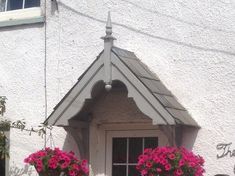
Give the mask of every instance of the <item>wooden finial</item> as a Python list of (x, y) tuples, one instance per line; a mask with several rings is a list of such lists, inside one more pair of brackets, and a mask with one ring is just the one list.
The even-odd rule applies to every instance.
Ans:
[(109, 10), (108, 15), (106, 26), (106, 35), (107, 35), (111, 36), (112, 34), (112, 25), (110, 12)]
[(112, 35), (112, 25), (110, 12), (108, 12), (108, 16), (106, 26), (106, 35), (103, 37), (102, 38), (104, 41), (104, 62), (105, 76), (104, 74), (105, 89), (108, 91), (110, 91), (112, 87), (112, 73), (111, 68), (112, 70), (111, 61), (111, 50), (113, 46), (113, 40), (115, 40), (115, 39)]
[(106, 24), (106, 32), (105, 30), (106, 34), (104, 37), (100, 37), (104, 40), (108, 40), (106, 39), (110, 40), (111, 38), (111, 44), (113, 40), (117, 40), (112, 36), (112, 28), (111, 15), (109, 10), (108, 15), (108, 16)]

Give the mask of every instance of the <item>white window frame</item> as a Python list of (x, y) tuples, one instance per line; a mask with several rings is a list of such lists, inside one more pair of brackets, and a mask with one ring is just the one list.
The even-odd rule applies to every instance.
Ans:
[[(44, 22), (44, 18), (41, 6), (42, 6), (42, 0), (41, 1), (40, 7), (23, 8), (21, 9), (6, 11), (0, 12), (0, 27), (12, 26), (25, 24), (36, 23)], [(25, 0), (23, 0), (23, 5), (24, 7)], [(6, 5), (7, 7), (7, 2)]]
[[(8, 5), (8, 1), (12, 1), (10, 0), (5, 0), (5, 10), (2, 12), (13, 11), (15, 10), (7, 10)], [(23, 1), (22, 6), (22, 8), (20, 9), (15, 9), (17, 10), (28, 9), (26, 8), (25, 7), (25, 1), (27, 0), (21, 0)], [(31, 7), (29, 8), (33, 8), (35, 7)], [(41, 0), (40, 1), (41, 3)], [(39, 5), (39, 7), (40, 7), (40, 6)]]
[(163, 146), (167, 144), (168, 143), (167, 138), (163, 135), (161, 131), (156, 129), (157, 130), (149, 130), (145, 129), (147, 130), (126, 130), (110, 131), (106, 131), (106, 152), (105, 157), (106, 155), (105, 174), (107, 176), (112, 176), (112, 139), (115, 138), (122, 137), (126, 138), (131, 137), (158, 137), (158, 146)]

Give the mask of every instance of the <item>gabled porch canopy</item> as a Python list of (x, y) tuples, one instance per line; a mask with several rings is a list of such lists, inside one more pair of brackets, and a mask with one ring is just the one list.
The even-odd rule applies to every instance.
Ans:
[(136, 56), (133, 52), (132, 52), (112, 46), (115, 39), (112, 35), (112, 28), (110, 14), (109, 15), (106, 27), (106, 36), (101, 38), (104, 40), (104, 49), (97, 58), (82, 75), (77, 82), (65, 96), (57, 105), (52, 113), (45, 122), (46, 124), (60, 126), (69, 126), (69, 120), (78, 115), (84, 106), (86, 101), (93, 98), (92, 92), (96, 84), (101, 81), (106, 85), (102, 88), (108, 91), (112, 88), (112, 82), (119, 81), (125, 85), (128, 91), (128, 97), (133, 98), (136, 104), (141, 111), (150, 118), (151, 118), (154, 125), (182, 125), (198, 127), (198, 125), (195, 121), (167, 88), (163, 84), (158, 77), (149, 70)]

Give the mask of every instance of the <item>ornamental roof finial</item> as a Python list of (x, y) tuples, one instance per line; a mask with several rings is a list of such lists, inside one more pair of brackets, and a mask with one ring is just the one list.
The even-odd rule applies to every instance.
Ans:
[(104, 76), (105, 88), (107, 91), (111, 90), (112, 86), (112, 73), (111, 66), (112, 68), (111, 59), (111, 52), (113, 45), (113, 40), (117, 40), (112, 36), (112, 28), (111, 17), (110, 12), (108, 12), (108, 16), (106, 26), (106, 35), (103, 37), (102, 38), (104, 41), (104, 51), (103, 56), (104, 66), (105, 74)]
[(106, 26), (106, 35), (112, 35), (112, 25), (110, 12), (109, 10), (108, 15)]
[(112, 35), (112, 28), (111, 15), (109, 10), (108, 15), (108, 16), (106, 24), (106, 32), (105, 30), (106, 34), (104, 37), (101, 38), (104, 40), (108, 40), (106, 39), (110, 40), (111, 38), (111, 42), (112, 44), (112, 40), (116, 40)]

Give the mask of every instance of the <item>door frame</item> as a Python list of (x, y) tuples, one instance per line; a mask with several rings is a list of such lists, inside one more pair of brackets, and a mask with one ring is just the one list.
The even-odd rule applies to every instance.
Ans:
[(108, 176), (112, 176), (112, 138), (117, 137), (158, 137), (158, 146), (164, 146), (168, 144), (168, 141), (164, 134), (163, 134), (161, 130), (157, 129), (142, 129), (136, 130), (138, 129), (134, 129), (130, 130), (106, 130), (105, 133), (106, 138), (105, 141), (105, 175)]

